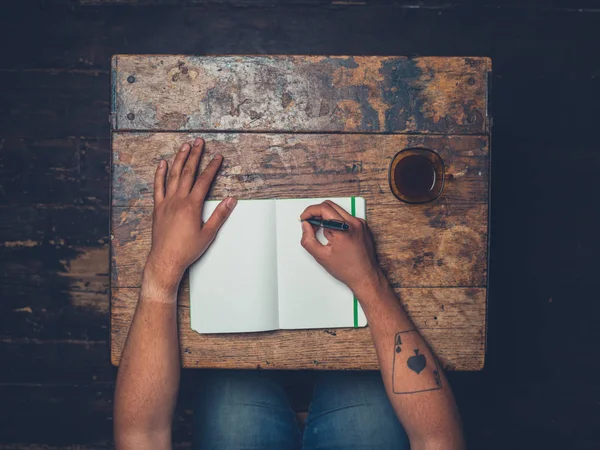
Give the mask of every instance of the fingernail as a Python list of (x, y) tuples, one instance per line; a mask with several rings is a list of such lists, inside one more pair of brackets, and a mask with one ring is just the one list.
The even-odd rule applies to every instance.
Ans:
[(233, 209), (236, 205), (237, 203), (237, 199), (233, 198), (234, 197), (229, 197), (226, 201), (226, 205), (229, 209)]
[(202, 138), (196, 138), (194, 142), (194, 146), (199, 146), (202, 142)]
[(159, 165), (159, 166), (161, 169), (164, 168), (165, 165), (165, 161), (164, 160), (160, 160)]
[(181, 147), (180, 151), (182, 152), (186, 152), (189, 148), (189, 144), (185, 144)]
[(213, 158), (213, 159), (218, 160), (218, 159), (222, 159), (224, 157), (220, 154), (216, 154)]

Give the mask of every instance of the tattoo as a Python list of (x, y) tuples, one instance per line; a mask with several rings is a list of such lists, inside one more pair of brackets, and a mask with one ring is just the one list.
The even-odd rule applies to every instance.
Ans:
[[(429, 391), (441, 389), (442, 385), (441, 374), (436, 361), (426, 347), (425, 352), (417, 346), (420, 342), (418, 332), (414, 329), (397, 333), (395, 337), (394, 346), (394, 356), (392, 370), (392, 389), (395, 394), (405, 394)], [(402, 352), (403, 345), (408, 345), (411, 350)]]
[(415, 356), (408, 357), (407, 364), (408, 368), (419, 374), (425, 369), (426, 365), (426, 357), (422, 354), (420, 355), (418, 349), (414, 349)]

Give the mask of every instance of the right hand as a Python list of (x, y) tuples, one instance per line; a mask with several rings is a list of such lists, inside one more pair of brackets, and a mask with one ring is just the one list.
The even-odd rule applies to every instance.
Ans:
[(343, 221), (349, 225), (349, 231), (336, 231), (324, 228), (323, 233), (329, 242), (324, 246), (318, 241), (315, 234), (318, 227), (303, 221), (302, 226), (303, 233), (301, 243), (304, 248), (333, 276), (344, 283), (356, 293), (364, 287), (376, 285), (383, 277), (377, 261), (373, 237), (365, 220), (354, 217), (334, 202), (328, 200), (320, 204), (310, 206), (299, 216), (302, 220), (318, 217), (328, 220), (334, 220)]

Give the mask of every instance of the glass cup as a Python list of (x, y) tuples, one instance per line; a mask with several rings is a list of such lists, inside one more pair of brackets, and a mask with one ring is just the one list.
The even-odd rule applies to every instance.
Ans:
[(398, 199), (404, 202), (414, 204), (419, 204), (433, 201), (439, 197), (443, 191), (445, 178), (445, 172), (443, 160), (436, 152), (425, 148), (409, 148), (401, 151), (396, 154), (391, 163), (389, 173), (389, 181), (392, 192)]

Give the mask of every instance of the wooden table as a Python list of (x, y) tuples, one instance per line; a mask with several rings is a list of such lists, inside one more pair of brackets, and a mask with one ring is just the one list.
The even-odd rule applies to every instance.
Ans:
[[(224, 155), (225, 163), (211, 194), (211, 199), (234, 195), (241, 199), (284, 197), (365, 196), (369, 221), (376, 239), (380, 261), (407, 311), (448, 370), (479, 370), (485, 362), (490, 126), (487, 103), (491, 60), (484, 58), (333, 57), (317, 56), (227, 56), (201, 57), (154, 55), (117, 55), (112, 60), (112, 76), (111, 353), (114, 365), (119, 361), (139, 294), (142, 270), (151, 242), (153, 174), (159, 158), (171, 158), (181, 144), (201, 135), (206, 141), (207, 159), (217, 152)], [(186, 278), (179, 294), (179, 317), (183, 367), (306, 369), (376, 369), (378, 365), (368, 329), (297, 330), (229, 335), (200, 335), (190, 329), (189, 290)], [(439, 153), (445, 162), (447, 177), (443, 195), (431, 204), (409, 205), (396, 200), (388, 186), (388, 170), (393, 155), (407, 147), (427, 147)]]

